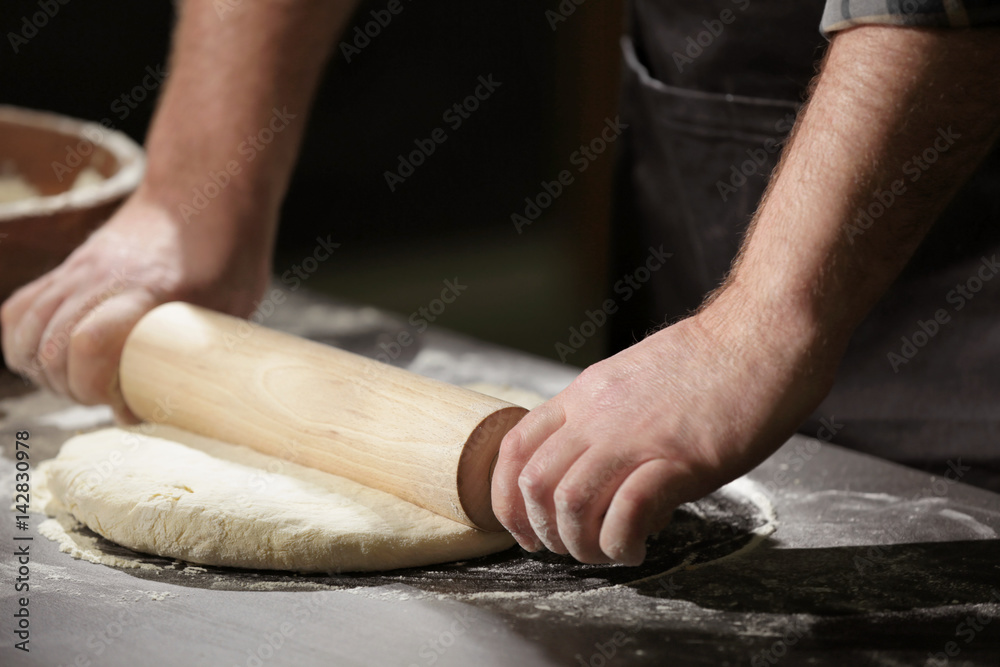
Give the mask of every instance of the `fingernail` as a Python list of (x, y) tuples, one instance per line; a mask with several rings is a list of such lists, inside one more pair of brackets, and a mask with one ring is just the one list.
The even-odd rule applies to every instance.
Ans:
[(615, 560), (623, 565), (633, 567), (641, 565), (645, 558), (646, 552), (646, 547), (644, 542), (630, 548), (626, 545), (618, 545), (616, 549), (617, 556), (612, 556)]
[(525, 536), (515, 535), (515, 539), (520, 546), (525, 550), (531, 552), (536, 552), (541, 550), (542, 546), (541, 542), (537, 538)]

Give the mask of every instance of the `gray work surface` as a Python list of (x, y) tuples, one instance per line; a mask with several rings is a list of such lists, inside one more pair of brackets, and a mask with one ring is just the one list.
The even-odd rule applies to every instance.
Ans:
[[(651, 563), (638, 568), (581, 566), (564, 557), (527, 554), (517, 548), (477, 561), (381, 574), (323, 576), (186, 567), (183, 563), (149, 557), (153, 569), (119, 569), (73, 559), (35, 531), (43, 517), (32, 514), (28, 531), (16, 531), (13, 509), (0, 523), (3, 546), (2, 665), (484, 665), (836, 665), (1000, 665), (1000, 496), (854, 453), (831, 444), (797, 436), (749, 476), (765, 488), (777, 515), (777, 530), (753, 548), (720, 560), (676, 562), (671, 543), (698, 522), (684, 512), (650, 549)], [(395, 363), (455, 383), (481, 381), (518, 386), (551, 397), (571, 381), (577, 370), (431, 329), (410, 346), (391, 347), (406, 322), (371, 309), (349, 307), (294, 293), (264, 324), (370, 355), (391, 349)], [(9, 373), (0, 376), (0, 434), (3, 444), (3, 498), (11, 497), (15, 432), (30, 430), (32, 467), (54, 455), (76, 425), (103, 414), (28, 388)], [(35, 537), (30, 542), (30, 654), (14, 649), (13, 616), (22, 593), (14, 593), (16, 535)], [(705, 552), (745, 547), (749, 538), (739, 526), (722, 525)]]

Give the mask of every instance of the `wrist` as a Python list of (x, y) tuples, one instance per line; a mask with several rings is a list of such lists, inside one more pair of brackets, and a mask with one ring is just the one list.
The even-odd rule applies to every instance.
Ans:
[(804, 379), (811, 385), (825, 386), (831, 384), (851, 333), (825, 318), (810, 297), (747, 280), (736, 274), (695, 316), (698, 325), (710, 331), (737, 355), (747, 359), (757, 359), (792, 384)]
[(194, 164), (170, 168), (151, 162), (137, 193), (144, 200), (166, 211), (186, 225), (204, 225), (208, 220), (222, 221), (235, 226), (241, 232), (273, 231), (284, 192), (272, 192), (269, 187), (254, 187), (258, 182), (268, 180), (254, 174), (234, 159), (221, 164), (216, 168), (209, 168)]
[(100, 232), (117, 237), (119, 243), (162, 243), (164, 255), (174, 254), (184, 264), (186, 280), (207, 285), (226, 279), (227, 274), (233, 278), (254, 282), (265, 280), (270, 273), (277, 216), (268, 218), (265, 213), (255, 212), (249, 215), (236, 216), (214, 208), (206, 208), (203, 216), (187, 220), (168, 199), (145, 184), (131, 196)]
[[(201, 236), (206, 243), (224, 247), (227, 241), (239, 239), (262, 240), (262, 246), (269, 255), (278, 224), (280, 200), (270, 197), (261, 197), (259, 193), (248, 189), (240, 181), (241, 174), (232, 175), (224, 170), (220, 172), (206, 171), (194, 180), (187, 176), (166, 178), (150, 171), (143, 180), (129, 203), (149, 211), (153, 211), (171, 221), (182, 235)], [(199, 175), (198, 169), (188, 172)]]

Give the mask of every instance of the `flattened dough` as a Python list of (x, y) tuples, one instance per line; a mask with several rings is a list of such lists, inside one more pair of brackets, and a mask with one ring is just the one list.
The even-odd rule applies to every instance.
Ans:
[[(58, 457), (47, 464), (44, 472), (52, 497), (95, 533), (133, 550), (203, 564), (250, 568), (329, 572), (383, 570), (470, 558), (495, 552), (513, 544), (509, 534), (480, 532), (385, 493), (346, 479), (270, 457), (244, 447), (231, 445), (160, 425), (151, 436), (114, 428), (74, 437), (64, 445)], [(50, 515), (61, 508), (49, 506)]]
[(66, 442), (57, 458), (43, 463), (39, 470), (52, 497), (45, 511), (50, 514), (67, 510), (95, 533), (133, 550), (209, 565), (316, 572), (376, 571), (474, 558), (513, 546), (510, 534), (481, 532), (364, 485), (237, 446), (167, 427), (146, 425), (132, 430), (111, 428), (75, 437)]

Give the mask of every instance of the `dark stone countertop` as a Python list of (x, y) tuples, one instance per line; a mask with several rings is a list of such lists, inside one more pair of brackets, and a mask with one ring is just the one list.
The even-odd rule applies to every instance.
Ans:
[[(798, 435), (749, 476), (764, 492), (778, 519), (771, 535), (755, 536), (762, 506), (715, 496), (694, 507), (679, 510), (671, 527), (652, 543), (650, 562), (639, 568), (583, 566), (563, 557), (527, 554), (516, 548), (485, 559), (381, 574), (321, 576), (199, 567), (133, 553), (105, 542), (104, 547), (154, 567), (122, 569), (75, 560), (36, 532), (41, 516), (32, 515), (29, 531), (14, 531), (14, 510), (0, 524), (4, 574), (2, 660), (4, 665), (484, 665), (885, 665), (1000, 665), (1000, 495), (931, 476)], [(420, 373), (459, 383), (481, 381), (518, 386), (550, 397), (571, 381), (578, 370), (431, 329), (396, 360)], [(4, 456), (0, 473), (5, 497), (12, 488), (14, 432), (30, 430), (33, 466), (53, 455), (69, 434), (107, 420), (107, 411), (74, 407), (7, 374), (0, 375), (0, 432)], [(404, 321), (372, 309), (331, 302), (295, 293), (264, 324), (371, 355), (407, 326)], [(10, 618), (16, 607), (14, 533), (31, 536), (31, 653), (13, 650)], [(930, 658), (951, 649), (949, 663)]]

